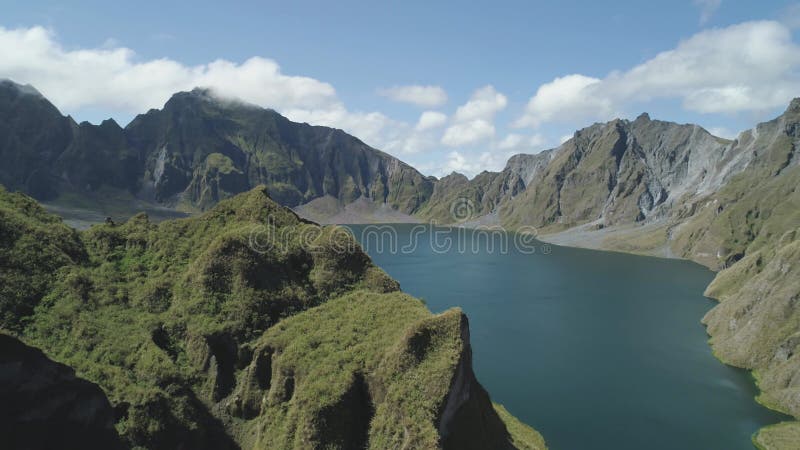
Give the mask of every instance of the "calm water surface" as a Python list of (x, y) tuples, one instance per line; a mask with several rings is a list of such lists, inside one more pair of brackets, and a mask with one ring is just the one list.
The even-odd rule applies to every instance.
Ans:
[[(701, 295), (714, 273), (694, 263), (536, 244), (526, 245), (521, 252), (510, 239), (507, 252), (500, 251), (500, 239), (491, 252), (483, 240), (472, 248), (475, 236), (471, 231), (460, 230), (438, 235), (434, 246), (430, 230), (416, 234), (416, 248), (404, 248), (412, 239), (412, 225), (396, 225), (397, 248), (393, 250), (391, 233), (364, 235), (365, 226), (350, 226), (375, 262), (401, 283), (404, 292), (424, 299), (434, 313), (459, 305), (470, 318), (475, 373), (495, 401), (504, 404), (512, 413), (541, 432), (553, 450), (614, 449), (673, 449), (722, 450), (752, 449), (751, 435), (760, 427), (786, 418), (755, 404), (756, 388), (747, 372), (724, 365), (712, 356), (700, 318), (715, 304)], [(443, 251), (448, 236), (453, 244), (449, 251)]]

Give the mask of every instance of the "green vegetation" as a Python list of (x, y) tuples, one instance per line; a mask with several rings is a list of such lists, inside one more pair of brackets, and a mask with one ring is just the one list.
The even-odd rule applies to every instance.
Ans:
[(762, 428), (753, 437), (753, 443), (758, 450), (768, 450), (791, 449), (797, 448), (798, 442), (800, 442), (800, 423), (796, 422), (786, 422)]
[[(56, 361), (73, 367), (78, 375), (102, 387), (115, 409), (117, 431), (130, 446), (152, 449), (194, 448), (389, 448), (406, 443), (414, 448), (478, 448), (487, 441), (495, 448), (512, 448), (509, 434), (471, 371), (465, 317), (458, 309), (433, 317), (421, 302), (398, 292), (398, 284), (372, 263), (349, 234), (339, 227), (322, 227), (302, 221), (289, 210), (271, 201), (264, 186), (220, 203), (203, 215), (154, 224), (142, 213), (121, 224), (106, 223), (77, 234), (25, 196), (0, 191), (0, 222), (4, 293), (4, 328), (12, 331)], [(462, 398), (459, 388), (469, 393), (467, 401), (453, 405), (451, 398)], [(451, 442), (476, 442), (474, 447), (453, 446)]]
[(207, 156), (205, 161), (206, 169), (214, 169), (218, 171), (223, 174), (229, 174), (233, 172), (240, 172), (234, 165), (233, 161), (228, 157), (222, 154), (218, 153), (212, 153)]
[(77, 232), (62, 224), (60, 219), (49, 214), (31, 198), (20, 194), (9, 193), (0, 185), (0, 328), (18, 332), (28, 320), (41, 299), (50, 289), (54, 274), (60, 267), (70, 264), (79, 264), (86, 261), (87, 255), (81, 243)]
[[(332, 440), (341, 448), (361, 448), (369, 441), (370, 448), (392, 448), (403, 440), (414, 444), (411, 448), (435, 448), (439, 437), (434, 425), (438, 409), (449, 391), (454, 366), (460, 355), (460, 336), (457, 329), (436, 329), (435, 341), (419, 343), (419, 358), (412, 361), (398, 360), (407, 355), (403, 347), (397, 348), (410, 326), (431, 317), (421, 302), (400, 293), (380, 295), (357, 292), (329, 302), (304, 314), (288, 319), (266, 333), (259, 343), (256, 352), (271, 354), (272, 376), (268, 395), (256, 395), (257, 399), (265, 398), (266, 404), (258, 440), (262, 448), (288, 448), (299, 439), (316, 447)], [(285, 391), (288, 378), (293, 380), (294, 394)], [(284, 433), (270, 433), (269, 430), (284, 430)]]
[[(774, 247), (785, 232), (796, 229), (800, 222), (800, 195), (797, 191), (797, 181), (800, 176), (800, 166), (784, 168), (775, 164), (754, 164), (744, 172), (737, 175), (717, 193), (709, 199), (705, 199), (694, 216), (678, 232), (673, 247), (681, 254), (693, 254), (704, 253), (714, 255), (715, 259), (708, 259), (704, 262), (713, 267), (728, 267), (748, 253), (752, 253), (763, 247)], [(781, 158), (788, 158), (785, 154), (787, 149), (780, 140), (768, 149), (768, 161), (774, 157), (774, 153), (782, 154)]]
[(514, 445), (519, 449), (530, 450), (539, 450), (546, 449), (545, 441), (541, 435), (535, 430), (529, 426), (521, 422), (508, 412), (504, 406), (499, 404), (494, 404), (495, 410), (506, 425), (509, 432), (512, 437)]
[(417, 215), (427, 220), (442, 224), (458, 223), (476, 219), (481, 216), (491, 213), (498, 205), (502, 198), (504, 186), (502, 182), (500, 173), (483, 172), (470, 181), (466, 176), (455, 173), (442, 178), (436, 184), (430, 199), (420, 210)]
[(660, 256), (664, 250), (668, 245), (668, 228), (665, 226), (659, 226), (655, 228), (644, 229), (635, 225), (629, 228), (625, 228), (618, 233), (610, 235), (604, 240), (603, 245), (607, 248), (611, 248), (618, 251), (637, 254), (652, 255)]
[[(554, 225), (573, 226), (594, 220), (601, 216), (606, 201), (618, 183), (622, 183), (630, 174), (620, 172), (620, 163), (626, 148), (627, 135), (620, 120), (601, 126), (594, 126), (577, 132), (574, 138), (566, 143), (564, 149), (555, 156), (539, 178), (530, 184), (523, 193), (516, 197), (501, 210), (503, 223), (512, 227), (527, 225), (542, 227)], [(629, 201), (619, 214), (630, 221), (639, 211), (630, 211)], [(620, 201), (633, 198), (634, 207), (637, 195), (627, 192), (625, 196), (620, 195)], [(641, 184), (627, 183), (630, 189), (641, 190)], [(628, 170), (639, 170), (637, 166)]]

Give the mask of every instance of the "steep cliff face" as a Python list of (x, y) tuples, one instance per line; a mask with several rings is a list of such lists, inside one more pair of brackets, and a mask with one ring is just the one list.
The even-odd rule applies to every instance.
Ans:
[(175, 94), (161, 110), (153, 110), (138, 116), (123, 129), (110, 119), (97, 126), (87, 123), (75, 124), (71, 118), (61, 116), (57, 109), (32, 88), (2, 80), (0, 87), (0, 155), (4, 162), (0, 175), (0, 182), (12, 189), (19, 189), (43, 200), (52, 200), (65, 193), (85, 197), (104, 187), (118, 190), (158, 204), (193, 211), (208, 209), (219, 201), (260, 185), (266, 185), (274, 199), (285, 206), (297, 206), (321, 197), (331, 197), (344, 206), (361, 198), (404, 213), (413, 213), (430, 197), (433, 181), (401, 161), (369, 146), (340, 130), (291, 122), (276, 112), (240, 102), (218, 98), (211, 91), (200, 89)]
[(96, 126), (85, 121), (76, 127), (71, 142), (59, 156), (54, 168), (60, 177), (60, 189), (93, 192), (105, 186), (136, 193), (140, 184), (142, 160), (141, 153), (130, 145), (123, 129), (111, 118)]
[(0, 333), (0, 425), (0, 431), (3, 437), (3, 445), (7, 448), (42, 450), (57, 448), (78, 450), (91, 448), (120, 449), (125, 448), (114, 427), (115, 413), (104, 393), (97, 385), (76, 377), (72, 369), (49, 359), (40, 351), (24, 344), (13, 337)]
[[(633, 121), (619, 120), (593, 126), (577, 131), (573, 137), (557, 148), (534, 155), (516, 155), (509, 160), (505, 169), (498, 173), (485, 172), (470, 180), (460, 175), (452, 175), (437, 181), (430, 201), (417, 213), (421, 217), (445, 223), (460, 222), (490, 224), (501, 223), (512, 227), (528, 225), (557, 231), (592, 222), (604, 226), (652, 221), (670, 214), (674, 206), (685, 201), (686, 197), (706, 196), (721, 187), (729, 177), (746, 167), (751, 155), (747, 150), (713, 136), (698, 126), (651, 120), (648, 115), (643, 114)], [(450, 209), (468, 205), (469, 217), (454, 217)]]
[(797, 148), (800, 139), (800, 101), (795, 99), (783, 115), (743, 133), (726, 149), (730, 155), (741, 155), (733, 165), (741, 168), (737, 171), (732, 171), (719, 188), (695, 199), (687, 200), (675, 214), (675, 246), (680, 253), (714, 267), (723, 267), (731, 265), (747, 253), (779, 239), (784, 232), (793, 230), (798, 221), (795, 190), (798, 179), (798, 164)]
[(220, 200), (259, 184), (267, 185), (274, 199), (283, 205), (296, 206), (323, 196), (332, 196), (345, 205), (363, 197), (381, 203), (386, 203), (403, 212), (413, 212), (427, 199), (432, 188), (430, 181), (411, 167), (339, 130), (291, 122), (274, 111), (216, 97), (208, 90), (197, 89), (174, 95), (165, 105), (163, 110), (153, 110), (134, 119), (125, 131), (134, 146), (142, 151), (146, 159), (143, 183), (157, 201), (168, 202), (182, 201), (205, 210)]
[(485, 171), (470, 180), (461, 174), (454, 173), (435, 181), (433, 193), (429, 200), (416, 215), (422, 218), (444, 224), (456, 223), (467, 224), (495, 225), (499, 223), (501, 208), (514, 197), (523, 192), (527, 187), (547, 166), (554, 153), (552, 149), (533, 155), (515, 155), (508, 162), (502, 172), (491, 172)]
[(32, 87), (20, 85), (7, 80), (0, 80), (0, 158), (3, 162), (0, 172), (0, 183), (13, 190), (21, 190), (39, 199), (52, 200), (65, 191), (73, 190), (92, 192), (104, 186), (133, 191), (137, 189), (141, 168), (139, 153), (129, 145), (123, 129), (111, 119), (97, 126), (86, 123), (76, 124), (71, 118), (62, 116), (56, 108)]
[(39, 198), (52, 198), (58, 194), (58, 172), (51, 169), (54, 163), (72, 140), (74, 131), (77, 126), (71, 118), (63, 117), (57, 109), (31, 86), (23, 86), (7, 80), (0, 80), (0, 157), (3, 162), (0, 166), (0, 183), (11, 189), (21, 189)]
[(674, 205), (684, 196), (713, 191), (717, 188), (740, 159), (732, 156), (728, 164), (721, 163), (727, 152), (727, 141), (714, 137), (700, 127), (652, 120), (645, 113), (633, 121), (617, 120), (604, 124), (597, 124), (579, 131), (569, 140), (556, 150), (551, 162), (530, 181), (525, 191), (508, 204), (501, 214), (504, 223), (511, 225), (525, 224), (540, 227), (567, 228), (591, 222), (606, 226), (653, 220), (669, 213)]
[[(224, 201), (197, 217), (154, 224), (141, 214), (124, 223), (97, 225), (75, 237), (80, 257), (60, 259), (24, 321), (16, 324), (22, 336), (54, 360), (73, 367), (79, 375), (103, 388), (114, 408), (115, 425), (126, 445), (157, 449), (192, 448), (387, 448), (407, 442), (410, 448), (462, 448), (448, 444), (455, 436), (470, 435), (469, 441), (497, 443), (498, 448), (542, 448), (541, 440), (524, 447), (535, 433), (507, 416), (503, 422), (472, 374), (466, 319), (459, 310), (434, 317), (421, 302), (398, 292), (399, 285), (376, 266), (344, 229), (312, 225), (270, 199), (264, 186)], [(40, 221), (55, 229), (64, 227), (26, 196), (1, 192), (5, 214), (16, 220)], [(7, 240), (0, 240), (2, 254), (37, 249), (18, 246), (39, 229), (24, 228)], [(515, 435), (508, 432), (505, 421), (512, 424)]]
[[(468, 329), (465, 316), (457, 309), (432, 317), (419, 302), (405, 295), (356, 293), (333, 301), (283, 322), (279, 330), (271, 330), (258, 342), (241, 391), (234, 394), (233, 408), (256, 417), (251, 433), (256, 448), (319, 448), (327, 445), (337, 448), (409, 448), (430, 449), (543, 448), (534, 443), (529, 447), (515, 446), (511, 435), (472, 373)], [(300, 346), (295, 336), (306, 336)], [(343, 330), (333, 336), (331, 328)]]

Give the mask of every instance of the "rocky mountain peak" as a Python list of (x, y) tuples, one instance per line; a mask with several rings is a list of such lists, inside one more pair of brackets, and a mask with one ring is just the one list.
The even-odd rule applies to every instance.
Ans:
[(455, 171), (452, 171), (452, 172), (441, 179), (440, 181), (449, 180), (461, 180), (468, 181), (468, 179), (465, 175)]
[(443, 177), (436, 182), (434, 190), (438, 193), (444, 192), (459, 186), (465, 186), (469, 184), (469, 179), (464, 175), (460, 173), (454, 171), (449, 174)]
[(799, 135), (798, 130), (800, 127), (800, 98), (795, 98), (790, 103), (786, 110), (778, 119), (783, 121), (786, 127), (786, 133), (795, 137)]
[(794, 98), (790, 103), (786, 111), (786, 113), (800, 113), (800, 97), (796, 98)]
[(205, 87), (196, 87), (189, 91), (185, 91), (174, 93), (165, 104), (163, 110), (188, 109), (192, 109), (196, 110), (201, 106), (210, 106), (215, 109), (226, 110), (253, 110), (261, 112), (266, 111), (275, 112), (271, 109), (262, 107), (237, 98), (225, 96), (211, 88)]
[(101, 129), (102, 128), (121, 129), (120, 125), (112, 118), (108, 118), (108, 119), (103, 120), (100, 125)]
[(36, 89), (32, 86), (28, 84), (23, 85), (15, 82), (9, 79), (0, 79), (0, 89), (13, 90), (20, 94), (29, 95), (35, 96), (40, 98), (44, 98), (42, 94)]
[(165, 104), (163, 110), (194, 106), (201, 102), (216, 102), (216, 97), (210, 89), (197, 87), (189, 91), (183, 91), (173, 94)]

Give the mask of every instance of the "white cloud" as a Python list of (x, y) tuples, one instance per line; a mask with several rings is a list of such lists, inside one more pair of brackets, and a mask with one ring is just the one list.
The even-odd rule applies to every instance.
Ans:
[(396, 86), (386, 89), (379, 90), (379, 94), (398, 102), (408, 103), (423, 107), (435, 107), (440, 106), (447, 102), (447, 95), (444, 89), (439, 86), (406, 85), (408, 86)]
[(472, 163), (468, 161), (464, 155), (457, 151), (453, 151), (449, 153), (444, 166), (441, 170), (439, 175), (445, 175), (454, 172), (464, 173), (465, 171), (469, 171), (472, 167)]
[(421, 114), (415, 127), (416, 130), (421, 131), (429, 130), (441, 127), (445, 125), (447, 121), (447, 116), (443, 113), (435, 111), (426, 111)]
[(103, 108), (123, 112), (139, 112), (162, 105), (173, 93), (199, 86), (211, 87), (222, 95), (244, 98), (248, 101), (277, 109), (290, 108), (315, 108), (326, 107), (336, 103), (336, 93), (331, 85), (308, 77), (284, 75), (275, 61), (258, 57), (251, 58), (240, 64), (224, 60), (217, 60), (207, 64), (188, 66), (166, 58), (143, 61), (138, 61), (133, 51), (123, 47), (112, 47), (108, 43), (100, 48), (71, 50), (64, 49), (56, 40), (53, 32), (41, 27), (7, 29), (0, 27), (0, 46), (3, 56), (0, 60), (0, 76), (31, 84), (62, 109), (74, 109), (85, 107)]
[(496, 113), (504, 109), (507, 104), (507, 98), (501, 93), (497, 92), (493, 86), (487, 85), (475, 91), (468, 102), (458, 108), (455, 114), (455, 120), (461, 122), (478, 119), (491, 120)]
[(475, 91), (467, 102), (457, 109), (451, 124), (445, 131), (441, 140), (442, 144), (451, 147), (457, 147), (476, 144), (492, 138), (495, 134), (495, 128), (493, 122), (495, 114), (507, 106), (507, 98), (501, 93), (497, 92), (493, 86), (488, 85)]
[[(87, 108), (125, 117), (163, 106), (172, 94), (199, 86), (211, 88), (218, 95), (237, 98), (265, 107), (273, 108), (293, 120), (341, 128), (369, 144), (391, 152), (410, 153), (429, 148), (437, 142), (437, 138), (419, 134), (411, 124), (392, 119), (379, 112), (349, 111), (338, 98), (334, 87), (328, 83), (307, 77), (283, 74), (276, 61), (255, 56), (241, 63), (219, 59), (206, 64), (189, 66), (168, 58), (140, 60), (131, 49), (120, 47), (116, 41), (108, 40), (99, 48), (67, 49), (61, 45), (53, 31), (37, 26), (29, 28), (7, 29), (0, 26), (0, 78), (9, 78), (20, 83), (33, 85), (58, 107), (69, 114)], [(428, 115), (428, 123), (437, 117)]]
[(719, 137), (723, 137), (721, 138), (732, 140), (736, 138), (738, 133), (732, 131), (727, 128), (723, 127), (712, 127), (707, 130), (710, 134)]
[(518, 134), (511, 133), (506, 136), (503, 140), (498, 143), (498, 148), (503, 149), (516, 148), (522, 145), (524, 140), (525, 136)]
[(410, 155), (435, 149), (439, 146), (438, 134), (431, 130), (420, 131), (415, 128), (405, 127), (398, 128), (393, 139), (387, 140), (382, 149), (392, 154), (401, 154)]
[[(338, 97), (332, 85), (314, 78), (285, 74), (274, 60), (256, 56), (239, 63), (220, 59), (205, 64), (189, 65), (167, 58), (143, 60), (131, 50), (110, 39), (95, 48), (66, 48), (52, 30), (36, 26), (29, 28), (6, 29), (0, 26), (0, 78), (9, 78), (20, 83), (33, 85), (64, 112), (76, 115), (85, 110), (98, 111), (120, 118), (162, 107), (172, 94), (199, 86), (211, 88), (217, 95), (241, 99), (254, 104), (275, 109), (292, 120), (340, 128), (356, 136), (368, 144), (397, 155), (414, 154), (440, 146), (441, 128), (447, 124), (447, 115), (434, 111), (424, 111), (416, 124), (397, 120), (377, 111), (349, 110)], [(422, 86), (410, 90), (412, 96), (406, 97), (419, 103), (441, 103), (447, 99), (443, 89), (433, 86)], [(477, 129), (478, 135), (486, 131)]]
[(701, 25), (706, 24), (720, 6), (723, 0), (693, 0), (694, 5), (700, 9), (700, 18), (699, 20)]
[(453, 172), (461, 173), (471, 178), (484, 170), (493, 171), (499, 171), (503, 169), (509, 157), (513, 155), (513, 151), (500, 154), (491, 152), (483, 152), (475, 155), (467, 154), (457, 151), (451, 151), (448, 155), (443, 165), (437, 168), (432, 169), (433, 174), (438, 177), (445, 176)]
[(577, 74), (557, 78), (539, 87), (535, 95), (528, 102), (524, 116), (513, 123), (516, 127), (529, 126), (537, 127), (542, 123), (551, 121), (580, 120), (581, 116), (597, 114), (604, 115), (611, 113), (611, 105), (609, 100), (593, 94), (591, 88), (599, 84), (602, 80)]
[(560, 138), (559, 141), (560, 144), (564, 144), (567, 141), (573, 137), (573, 135), (569, 134), (570, 135), (565, 135)]
[(312, 109), (305, 109), (299, 108), (279, 111), (294, 121), (340, 128), (357, 137), (366, 143), (381, 148), (385, 147), (390, 140), (399, 138), (398, 136), (408, 132), (408, 125), (390, 118), (379, 112), (350, 112), (342, 104), (335, 104), (326, 108)]
[(796, 75), (800, 66), (800, 48), (792, 40), (791, 30), (785, 25), (775, 21), (758, 21), (703, 31), (682, 42), (674, 49), (660, 53), (653, 58), (624, 72), (614, 72), (603, 79), (574, 74), (558, 78), (541, 86), (528, 103), (524, 114), (514, 125), (537, 127), (546, 122), (576, 122), (591, 119), (609, 119), (631, 104), (661, 98), (679, 98), (687, 110), (703, 113), (730, 113), (744, 111), (762, 111), (782, 106), (800, 91), (800, 77)]
[(527, 136), (514, 133), (510, 133), (496, 145), (499, 150), (509, 150), (517, 152), (525, 151), (530, 152), (538, 150), (545, 144), (546, 140), (541, 134), (535, 134), (531, 136)]
[(495, 132), (495, 128), (493, 124), (483, 119), (477, 119), (466, 122), (453, 124), (446, 129), (441, 141), (444, 145), (452, 147), (458, 147), (478, 143), (486, 140), (494, 136)]

